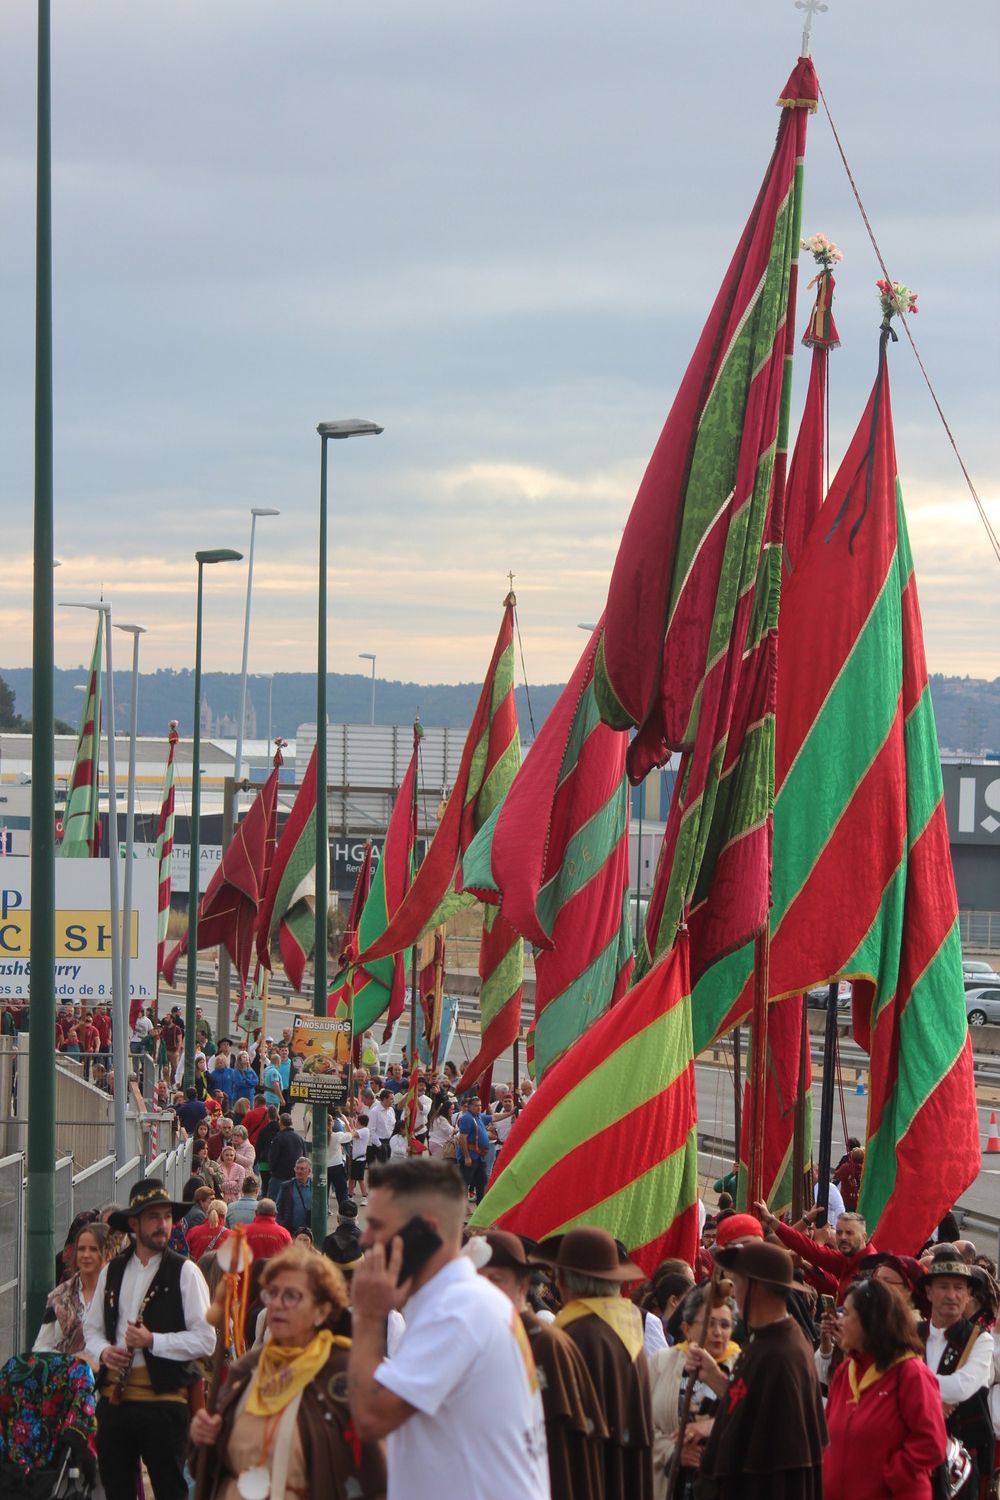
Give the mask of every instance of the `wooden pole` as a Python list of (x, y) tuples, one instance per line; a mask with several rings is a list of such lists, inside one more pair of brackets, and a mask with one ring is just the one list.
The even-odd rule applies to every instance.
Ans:
[(750, 1111), (747, 1196), (749, 1206), (764, 1197), (763, 1170), (763, 1157), (765, 1138), (765, 1095), (768, 1021), (767, 1006), (769, 971), (769, 931), (766, 930), (755, 939), (752, 1041), (749, 1075), (750, 1083)]
[(806, 1206), (804, 1177), (805, 1171), (805, 1129), (807, 1117), (807, 1109), (811, 1108), (811, 1095), (805, 1084), (807, 1067), (809, 1042), (807, 1002), (803, 993), (800, 1039), (799, 1068), (793, 1127), (792, 1219), (794, 1223), (800, 1220)]
[(823, 1078), (822, 1082), (817, 1176), (817, 1204), (821, 1210), (816, 1223), (821, 1227), (827, 1222), (829, 1205), (830, 1170), (835, 1084), (835, 1066), (837, 1035), (837, 1006), (839, 986), (836, 980), (829, 985), (828, 994), (823, 1056)]

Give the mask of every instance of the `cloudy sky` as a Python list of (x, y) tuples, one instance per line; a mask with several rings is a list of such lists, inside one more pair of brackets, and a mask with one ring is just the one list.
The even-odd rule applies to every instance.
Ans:
[[(379, 676), (445, 682), (482, 676), (510, 569), (514, 570), (530, 681), (564, 680), (583, 643), (574, 625), (597, 618), (627, 510), (768, 160), (778, 117), (773, 103), (796, 58), (802, 17), (789, 0), (504, 0), (87, 0), (53, 0), (57, 597), (91, 596), (102, 583), (118, 615), (146, 623), (146, 666), (191, 664), (196, 547), (247, 545), (250, 505), (279, 507), (282, 518), (259, 523), (251, 668), (307, 671), (315, 658), (315, 553), (320, 419), (359, 415), (385, 423), (385, 435), (331, 448), (331, 667), (364, 671), (357, 652), (376, 651)], [(893, 275), (920, 290), (917, 341), (994, 524), (1000, 526), (997, 62), (1000, 13), (976, 0), (831, 0), (813, 35), (816, 66)], [(1, 665), (29, 663), (32, 453), (35, 3), (5, 0), (0, 9), (0, 486), (5, 545)], [(933, 671), (998, 675), (1000, 571), (907, 346), (892, 352), (897, 437)], [(810, 124), (804, 232), (824, 231), (844, 248), (836, 310), (844, 347), (833, 356), (834, 453), (840, 454), (867, 398), (876, 356), (876, 263), (822, 113)], [(205, 665), (238, 670), (245, 572), (239, 564), (209, 574)], [(57, 662), (69, 667), (87, 656), (92, 628), (82, 615), (58, 613)]]

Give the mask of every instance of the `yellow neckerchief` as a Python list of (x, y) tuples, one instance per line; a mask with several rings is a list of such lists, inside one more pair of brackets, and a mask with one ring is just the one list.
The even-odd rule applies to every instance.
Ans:
[(911, 1351), (906, 1351), (882, 1369), (874, 1363), (870, 1364), (859, 1381), (857, 1374), (857, 1361), (851, 1356), (848, 1361), (848, 1378), (851, 1389), (853, 1402), (857, 1405), (863, 1392), (872, 1386), (893, 1368), (905, 1361), (919, 1357)]
[(578, 1319), (593, 1314), (600, 1318), (620, 1339), (627, 1351), (631, 1360), (635, 1361), (644, 1346), (644, 1332), (642, 1315), (634, 1305), (620, 1296), (573, 1299), (556, 1316), (555, 1323), (557, 1327), (564, 1328)]
[(304, 1347), (278, 1346), (273, 1341), (265, 1344), (253, 1378), (245, 1410), (253, 1415), (267, 1417), (281, 1412), (287, 1405), (315, 1376), (327, 1361), (334, 1345), (349, 1347), (350, 1341), (323, 1329)]
[[(733, 1340), (729, 1340), (721, 1358), (716, 1362), (720, 1365), (730, 1366), (732, 1362), (741, 1352), (741, 1346)], [(684, 1340), (673, 1346), (681, 1350), (687, 1350), (689, 1344)]]

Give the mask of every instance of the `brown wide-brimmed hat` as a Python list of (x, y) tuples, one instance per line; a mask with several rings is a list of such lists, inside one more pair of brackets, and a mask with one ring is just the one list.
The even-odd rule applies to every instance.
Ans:
[(539, 1256), (537, 1243), (508, 1231), (498, 1230), (489, 1230), (480, 1237), (489, 1246), (491, 1254), (487, 1265), (497, 1267), (508, 1268), (527, 1274), (534, 1270), (547, 1267), (548, 1263)]
[(549, 1237), (539, 1245), (539, 1257), (557, 1270), (564, 1270), (611, 1281), (624, 1282), (644, 1279), (644, 1272), (628, 1256), (608, 1232), (596, 1227), (581, 1227), (568, 1231), (565, 1235)]
[(770, 1244), (755, 1238), (745, 1242), (731, 1244), (715, 1251), (714, 1258), (716, 1264), (726, 1270), (760, 1283), (782, 1290), (790, 1290), (794, 1286), (793, 1271), (794, 1265), (791, 1254), (782, 1246)]
[(107, 1222), (112, 1230), (129, 1233), (129, 1219), (136, 1217), (148, 1209), (165, 1206), (170, 1208), (175, 1221), (185, 1215), (194, 1205), (190, 1203), (176, 1202), (171, 1199), (162, 1181), (155, 1179), (144, 1179), (133, 1185), (130, 1191), (128, 1207), (109, 1214)]

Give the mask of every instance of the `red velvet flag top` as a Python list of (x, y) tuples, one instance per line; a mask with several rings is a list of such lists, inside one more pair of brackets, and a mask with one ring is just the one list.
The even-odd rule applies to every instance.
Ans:
[[(240, 976), (241, 995), (245, 995), (250, 964), (253, 958), (257, 921), (275, 848), (278, 775), (282, 759), (279, 749), (275, 755), (273, 769), (233, 836), (199, 906), (197, 934), (199, 950), (218, 945), (225, 946)], [(167, 982), (172, 985), (177, 961), (188, 948), (186, 934), (165, 959), (163, 972)]]

